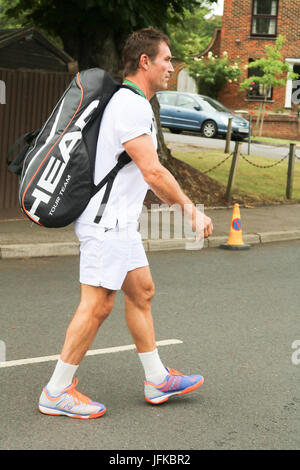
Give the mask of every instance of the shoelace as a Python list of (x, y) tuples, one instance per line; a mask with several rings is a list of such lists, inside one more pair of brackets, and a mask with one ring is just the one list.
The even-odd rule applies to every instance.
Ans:
[(89, 404), (90, 402), (90, 398), (89, 398), (75, 389), (78, 383), (78, 379), (76, 378), (75, 378), (72, 384), (65, 392), (69, 394), (74, 398), (74, 402), (77, 404)]

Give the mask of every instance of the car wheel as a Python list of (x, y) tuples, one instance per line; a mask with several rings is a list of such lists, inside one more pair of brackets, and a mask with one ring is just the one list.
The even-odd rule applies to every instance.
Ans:
[(211, 138), (215, 137), (218, 131), (217, 126), (215, 122), (211, 120), (208, 120), (204, 122), (202, 126), (202, 134), (205, 136), (203, 137)]
[(183, 131), (182, 130), (175, 128), (169, 128), (170, 132), (175, 134), (179, 134)]

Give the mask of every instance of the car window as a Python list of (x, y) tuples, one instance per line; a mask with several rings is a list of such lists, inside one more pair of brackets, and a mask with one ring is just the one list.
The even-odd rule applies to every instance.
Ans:
[(159, 93), (157, 96), (160, 104), (171, 105), (175, 106), (176, 102), (177, 96), (176, 94), (168, 93)]
[(203, 94), (199, 100), (201, 103), (201, 104), (205, 110), (215, 110), (217, 111), (230, 113), (230, 112), (227, 108), (217, 101), (209, 97), (204, 97)]
[(177, 106), (184, 107), (182, 108), (194, 109), (195, 106), (199, 106), (197, 102), (191, 97), (187, 95), (181, 94), (183, 95), (179, 95), (177, 103)]

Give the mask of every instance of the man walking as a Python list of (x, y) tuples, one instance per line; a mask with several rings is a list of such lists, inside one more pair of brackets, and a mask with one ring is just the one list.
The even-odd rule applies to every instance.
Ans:
[(166, 368), (161, 360), (156, 346), (151, 304), (154, 293), (154, 286), (140, 234), (136, 231), (146, 192), (150, 187), (159, 198), (170, 205), (178, 204), (188, 217), (194, 230), (206, 238), (213, 232), (211, 219), (200, 213), (183, 192), (170, 172), (160, 164), (156, 150), (157, 145), (154, 120), (150, 100), (157, 91), (167, 89), (168, 81), (173, 70), (168, 37), (153, 28), (147, 28), (134, 33), (128, 38), (123, 51), (124, 73), (124, 84), (134, 88), (139, 93), (123, 88), (116, 92), (106, 107), (102, 120), (98, 139), (94, 179), (96, 185), (114, 167), (120, 154), (125, 150), (132, 160), (118, 173), (99, 224), (93, 222), (98, 213), (105, 188), (95, 195), (75, 224), (75, 230), (80, 242), (80, 268), (81, 300), (67, 331), (60, 357), (52, 376), (42, 392), (39, 403), (39, 409), (43, 414), (64, 415), (74, 418), (88, 419), (102, 416), (106, 410), (105, 406), (88, 398), (76, 389), (77, 379), (73, 379), (79, 364), (92, 343), (99, 328), (112, 310), (116, 292), (122, 288), (125, 295), (126, 322), (135, 344), (145, 375), (145, 399), (152, 404), (160, 404), (172, 396), (190, 392), (201, 386), (204, 378), (200, 375), (186, 376), (172, 369)]

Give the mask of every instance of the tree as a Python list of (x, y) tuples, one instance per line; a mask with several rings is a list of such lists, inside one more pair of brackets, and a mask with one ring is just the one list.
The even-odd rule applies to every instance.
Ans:
[(258, 74), (250, 76), (241, 83), (240, 86), (242, 90), (251, 90), (255, 84), (260, 85), (263, 91), (263, 99), (261, 103), (257, 120), (257, 124), (256, 128), (258, 128), (260, 121), (260, 126), (259, 135), (262, 135), (263, 126), (265, 111), (265, 104), (271, 88), (285, 85), (288, 79), (294, 80), (298, 78), (298, 74), (293, 72), (288, 63), (284, 62), (281, 52), (285, 39), (284, 35), (279, 35), (274, 46), (267, 45), (265, 48), (265, 56), (262, 57), (248, 64), (248, 69), (255, 69), (260, 71)]
[(204, 7), (200, 5), (192, 11), (184, 8), (182, 15), (179, 16), (169, 11), (169, 18), (167, 26), (167, 30), (169, 35), (172, 47), (172, 54), (178, 59), (184, 60), (189, 56), (198, 54), (207, 47), (213, 35), (215, 27), (221, 27), (221, 21), (220, 17), (208, 19), (207, 16), (210, 10), (210, 8), (203, 3)]
[[(16, 7), (19, 0), (0, 0), (0, 29), (4, 29), (21, 28), (26, 25), (34, 25), (28, 23), (24, 13), (20, 12), (17, 17), (13, 16), (8, 16), (6, 12), (9, 8)], [(40, 31), (53, 42), (57, 44), (58, 47), (63, 48), (63, 44), (60, 38), (50, 33), (46, 30), (39, 26)]]
[(15, 3), (15, 0), (0, 0), (0, 29), (5, 29), (21, 27), (21, 22), (20, 22), (14, 18), (11, 18), (9, 20), (5, 12), (7, 10), (10, 5)]
[(169, 14), (177, 17), (183, 13), (184, 9), (192, 10), (197, 4), (197, 0), (154, 0), (150, 1), (144, 0), (63, 0), (14, 0), (12, 5), (5, 10), (8, 18), (18, 19), (23, 26), (33, 25), (47, 31), (55, 37), (61, 38), (64, 50), (78, 61), (80, 68), (107, 65), (108, 57), (111, 71), (116, 72), (120, 70), (121, 49), (128, 34), (134, 30), (151, 25), (164, 30)]
[[(152, 26), (165, 31), (169, 16), (179, 19), (185, 10), (193, 11), (195, 7), (200, 5), (198, 0), (145, 0), (14, 0), (10, 2), (6, 0), (0, 0), (5, 7), (4, 13), (9, 20), (18, 21), (23, 26), (36, 26), (55, 38), (59, 38), (62, 42), (64, 50), (78, 61), (79, 68), (83, 69), (97, 66), (108, 70), (116, 80), (120, 80), (122, 74), (121, 51), (126, 38), (131, 32), (140, 28)], [(169, 167), (170, 153), (165, 145), (160, 125), (158, 100), (154, 97), (151, 101), (158, 125), (158, 152), (162, 163)], [(200, 3), (213, 3), (213, 0), (204, 0)]]
[(195, 79), (198, 89), (198, 93), (207, 95), (214, 98), (218, 97), (219, 92), (227, 82), (238, 82), (239, 79), (242, 72), (237, 61), (232, 64), (231, 65), (226, 51), (221, 57), (213, 56), (212, 52), (209, 52), (207, 57), (189, 57), (185, 59), (188, 65), (190, 75)]

